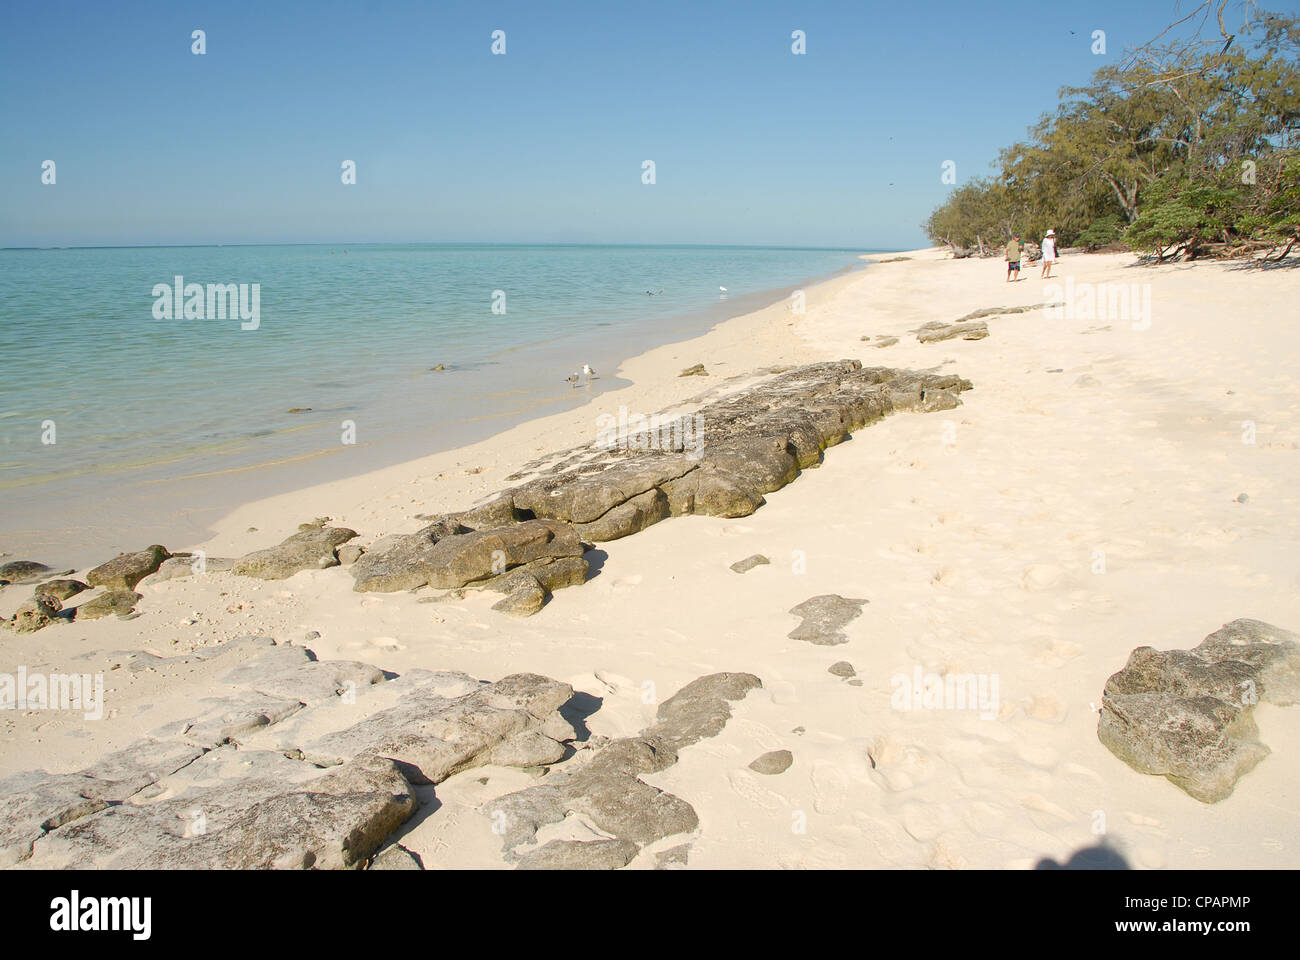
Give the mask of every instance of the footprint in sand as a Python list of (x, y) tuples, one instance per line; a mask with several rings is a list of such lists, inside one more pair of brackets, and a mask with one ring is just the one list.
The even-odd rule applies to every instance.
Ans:
[(811, 777), (814, 790), (814, 810), (819, 813), (832, 814), (839, 812), (844, 806), (848, 791), (848, 781), (844, 774), (834, 765), (824, 760), (814, 761)]
[(732, 790), (739, 796), (762, 809), (771, 810), (785, 805), (785, 800), (779, 795), (759, 784), (757, 776), (745, 770), (736, 769), (728, 772), (728, 777)]
[(405, 648), (396, 638), (383, 636), (385, 637), (374, 637), (369, 639), (368, 643), (372, 646), (382, 649), (393, 651), (399, 651)]
[(643, 576), (638, 574), (633, 574), (617, 579), (612, 585), (612, 589), (616, 591), (622, 591), (629, 590), (639, 585), (643, 582)]
[(1021, 585), (1025, 590), (1036, 591), (1048, 589), (1056, 585), (1062, 580), (1063, 570), (1059, 567), (1049, 564), (1037, 564), (1026, 567), (1021, 579)]
[(721, 533), (726, 536), (735, 536), (753, 532), (755, 528), (751, 526), (740, 524), (731, 524), (721, 528)]
[(1037, 695), (1025, 705), (1024, 711), (1027, 716), (1037, 720), (1053, 723), (1058, 723), (1064, 720), (1066, 713), (1065, 709), (1057, 699), (1049, 695)]
[(922, 842), (932, 841), (942, 833), (952, 818), (950, 811), (942, 805), (916, 802), (906, 804), (902, 811), (902, 824), (905, 831), (916, 840)]

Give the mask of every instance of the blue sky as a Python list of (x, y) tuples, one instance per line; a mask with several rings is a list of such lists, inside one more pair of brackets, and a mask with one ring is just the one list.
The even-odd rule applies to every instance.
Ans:
[[(954, 160), (959, 180), (985, 173), (995, 154), (1056, 103), (1059, 86), (1079, 83), (1176, 17), (1174, 0), (1030, 4), (967, 2), (569, 2), (289, 2), (45, 2), (0, 8), (0, 246), (219, 242), (506, 241), (675, 242), (902, 247), (923, 243), (919, 224), (950, 188), (939, 181), (943, 160)], [(1108, 54), (1091, 53), (1093, 29), (1106, 30)], [(357, 162), (357, 184), (340, 183), (342, 161)], [(56, 161), (57, 184), (41, 185), (41, 163)], [(193, 29), (206, 31), (206, 55), (191, 54)], [(506, 55), (491, 55), (491, 34), (506, 31)], [(806, 31), (807, 54), (790, 52), (794, 29)], [(657, 183), (641, 184), (642, 160), (655, 161)]]

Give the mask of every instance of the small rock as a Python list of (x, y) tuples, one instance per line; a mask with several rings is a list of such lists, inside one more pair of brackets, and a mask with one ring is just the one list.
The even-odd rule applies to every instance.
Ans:
[(736, 562), (730, 565), (730, 569), (739, 574), (745, 573), (759, 565), (769, 564), (770, 560), (767, 557), (760, 554), (755, 554), (742, 560)]
[(338, 548), (337, 555), (340, 565), (348, 566), (356, 562), (365, 552), (361, 546), (353, 544), (344, 544)]
[(834, 645), (846, 643), (848, 638), (842, 631), (843, 627), (861, 614), (861, 607), (869, 602), (864, 599), (846, 598), (832, 594), (813, 597), (792, 608), (789, 612), (804, 619), (802, 623), (788, 634), (790, 639), (803, 640), (818, 645)]
[(124, 617), (132, 612), (136, 603), (141, 599), (141, 595), (130, 590), (109, 590), (76, 607), (75, 615), (77, 620), (96, 619), (113, 614)]
[(708, 376), (707, 371), (702, 363), (698, 363), (683, 370), (678, 377), (697, 376)]
[(856, 672), (852, 664), (847, 661), (839, 661), (828, 667), (828, 672), (836, 676), (844, 678), (850, 678), (856, 676)]
[(1239, 503), (1244, 503), (1248, 502), (1250, 498), (1245, 492), (1239, 494), (1235, 501)]
[(60, 601), (66, 600), (75, 595), (89, 589), (88, 585), (77, 580), (71, 579), (56, 579), (38, 585), (35, 589), (34, 594), (39, 597), (44, 596)]
[(793, 763), (792, 753), (788, 750), (777, 750), (764, 753), (749, 764), (749, 768), (760, 774), (769, 775), (778, 775), (786, 771)]

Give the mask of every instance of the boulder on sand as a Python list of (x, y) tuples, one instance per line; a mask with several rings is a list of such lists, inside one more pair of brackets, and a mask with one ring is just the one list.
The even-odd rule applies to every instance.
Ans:
[(285, 579), (304, 570), (322, 569), (338, 565), (336, 548), (357, 536), (355, 531), (340, 527), (305, 525), (306, 527), (273, 547), (251, 553), (238, 560), (232, 569), (235, 574), (270, 580)]
[(1300, 700), (1300, 635), (1256, 620), (1238, 619), (1224, 626), (1191, 650), (1160, 651), (1146, 646), (1134, 649), (1125, 667), (1106, 680), (1098, 726), (1098, 738), (1112, 753), (1141, 773), (1163, 776), (1201, 802), (1214, 803), (1231, 794), (1238, 780), (1271, 752), (1262, 742), (1252, 713), (1260, 701), (1289, 706)]
[(143, 550), (130, 553), (125, 553), (89, 571), (86, 576), (86, 581), (89, 585), (104, 587), (111, 590), (130, 591), (145, 577), (155, 572), (171, 555), (163, 546), (155, 544)]

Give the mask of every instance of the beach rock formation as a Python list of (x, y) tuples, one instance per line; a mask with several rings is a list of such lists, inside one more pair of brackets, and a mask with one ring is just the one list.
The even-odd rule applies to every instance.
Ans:
[[(27, 860), (42, 868), (262, 869), (267, 868), (419, 868), (418, 861), (392, 853), (391, 833), (418, 809), (413, 784), (436, 784), (456, 772), (487, 763), (535, 768), (560, 761), (577, 732), (558, 710), (573, 696), (571, 686), (531, 674), (516, 674), (489, 684), (461, 674), (417, 670), (394, 680), (371, 665), (347, 661), (321, 662), (307, 649), (252, 636), (184, 656), (161, 658), (147, 653), (127, 658), (126, 669), (151, 669), (166, 677), (182, 677), (204, 662), (235, 661), (219, 678), (231, 693), (201, 702), (193, 714), (71, 775), (29, 771), (0, 780), (0, 866)], [(405, 691), (387, 708), (364, 710), (364, 691), (393, 682)], [(339, 698), (363, 705), (362, 719), (340, 727), (340, 721), (357, 715), (334, 708)]]
[(163, 546), (155, 544), (143, 550), (130, 553), (125, 553), (89, 571), (86, 575), (86, 581), (89, 585), (104, 587), (111, 590), (130, 591), (145, 577), (155, 572), (171, 555)]
[(932, 322), (921, 327), (917, 333), (917, 339), (923, 343), (936, 342), (959, 338), (966, 340), (977, 340), (986, 338), (989, 333), (987, 324), (982, 322), (960, 322), (948, 324), (940, 322)]
[(790, 639), (802, 640), (818, 645), (836, 645), (846, 643), (848, 639), (842, 628), (860, 615), (862, 606), (870, 601), (863, 599), (844, 598), (834, 593), (811, 598), (795, 606), (788, 612), (803, 619), (802, 623), (788, 634)]
[(862, 366), (858, 360), (845, 360), (798, 367), (766, 379), (757, 386), (703, 406), (694, 419), (694, 436), (672, 433), (653, 450), (607, 450), (503, 492), (517, 515), (566, 521), (575, 524), (583, 538), (597, 543), (627, 536), (667, 517), (694, 514), (729, 517), (747, 516), (764, 503), (764, 495), (787, 485), (804, 469), (819, 466), (825, 449), (850, 437), (852, 432), (897, 410), (947, 410), (959, 404), (958, 394), (972, 385), (957, 377)]
[(1260, 701), (1290, 706), (1300, 699), (1300, 635), (1257, 620), (1239, 619), (1211, 634), (1194, 649), (1160, 651), (1146, 646), (1134, 649), (1125, 667), (1106, 681), (1098, 727), (1098, 738), (1115, 755), (1141, 773), (1164, 776), (1198, 800), (1212, 804), (1230, 795), (1239, 779), (1271, 752), (1260, 740), (1252, 709)]
[(312, 524), (304, 524), (300, 530), (274, 547), (250, 553), (237, 561), (232, 568), (235, 574), (270, 580), (284, 579), (304, 570), (321, 569), (337, 565), (336, 548), (357, 536), (356, 532), (346, 528)]
[(698, 363), (690, 367), (686, 368), (678, 375), (679, 377), (696, 376), (708, 376), (707, 372), (703, 363)]
[(407, 537), (401, 537), (385, 549), (375, 548), (361, 556), (350, 568), (355, 580), (354, 589), (360, 592), (409, 590), (428, 585), (440, 589), (458, 589), (472, 584), (502, 591), (515, 599), (502, 609), (520, 610), (534, 605), (537, 610), (550, 591), (584, 582), (587, 571), (581, 538), (573, 524), (548, 520), (527, 520), (506, 526), (474, 530), (457, 520), (448, 518), (436, 522)]
[[(681, 749), (720, 732), (732, 714), (730, 704), (762, 684), (751, 674), (721, 673), (697, 678), (659, 706), (655, 723), (634, 737), (620, 738), (597, 750), (585, 763), (576, 758), (547, 777), (544, 783), (492, 800), (482, 808), (503, 836), (504, 858), (524, 868), (616, 869), (629, 863), (643, 845), (696, 829), (699, 819), (690, 804), (642, 781), (639, 775), (660, 771), (674, 764)], [(587, 822), (596, 834), (607, 835), (601, 840), (552, 842), (529, 849), (541, 827), (563, 821), (572, 814)]]

